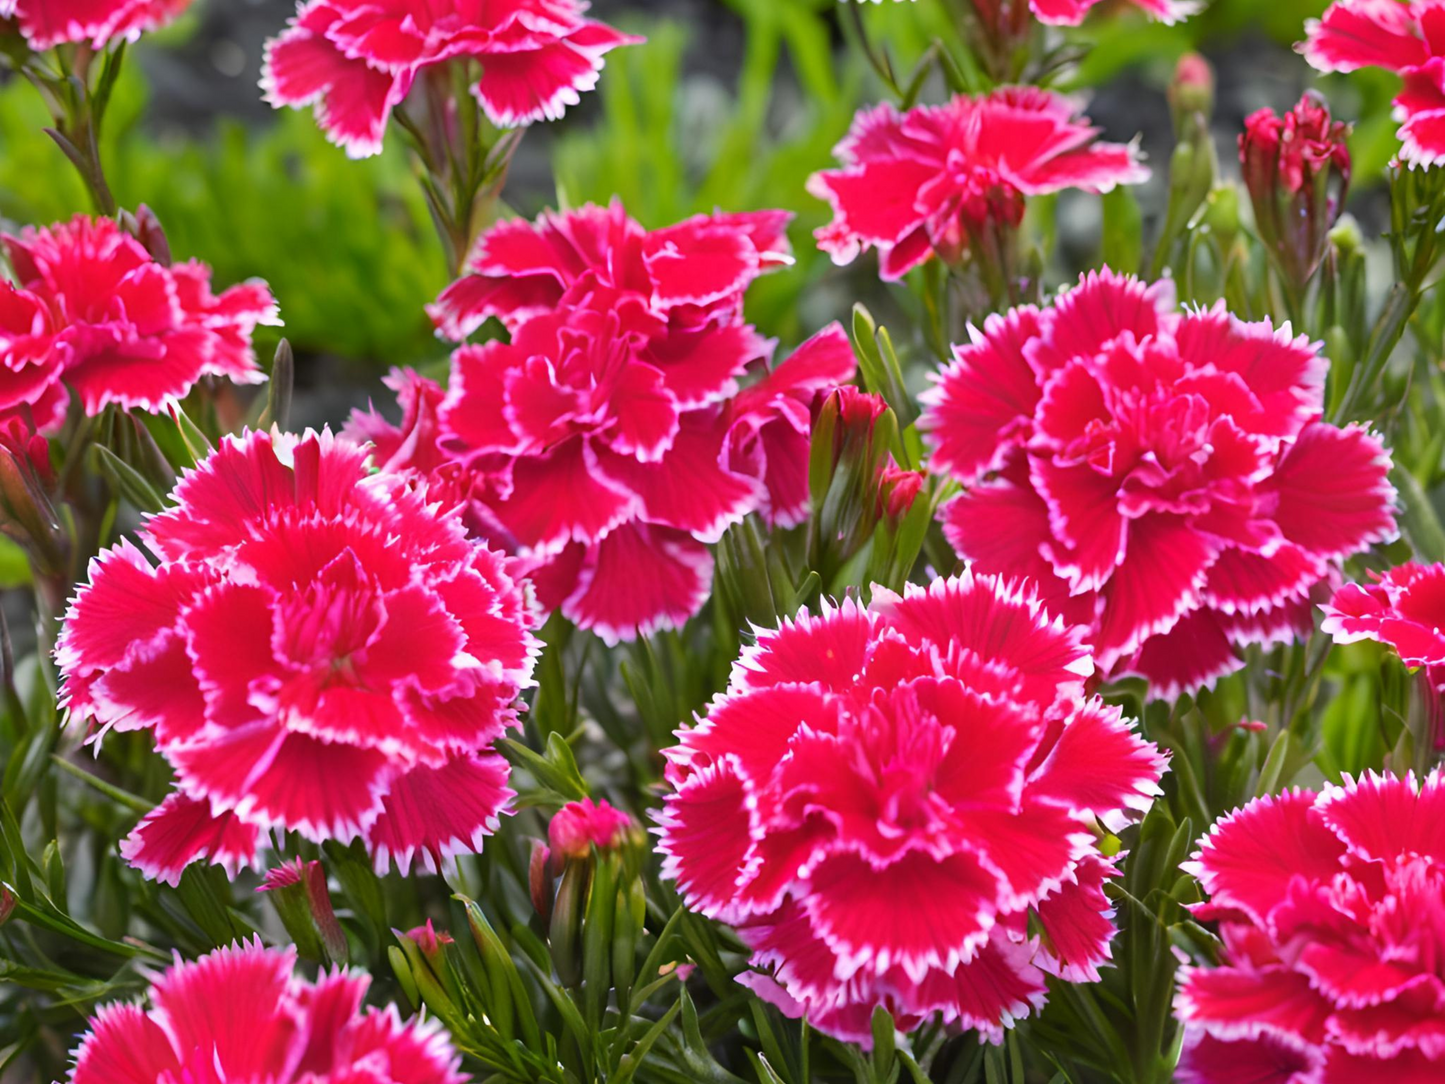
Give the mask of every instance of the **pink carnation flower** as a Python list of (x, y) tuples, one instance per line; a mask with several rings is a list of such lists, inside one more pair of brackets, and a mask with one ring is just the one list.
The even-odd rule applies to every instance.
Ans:
[(1392, 646), (1408, 668), (1426, 670), (1437, 687), (1445, 687), (1445, 590), (1445, 564), (1421, 565), (1412, 561), (1379, 574), (1371, 584), (1345, 583), (1324, 606), (1323, 630), (1341, 644), (1370, 640)]
[(61, 44), (84, 43), (98, 51), (114, 40), (135, 41), (142, 32), (156, 29), (171, 21), (188, 7), (193, 0), (0, 0), (0, 19), (14, 19), (31, 49), (41, 51)]
[(682, 354), (700, 341), (684, 334), (726, 325), (735, 329), (733, 338), (704, 340), (714, 355), (729, 347), (733, 356), (716, 361), (732, 375), (759, 352), (755, 335), (740, 326), (744, 292), (761, 274), (792, 263), (786, 229), (792, 214), (784, 211), (699, 215), (663, 229), (648, 232), (629, 216), (619, 200), (604, 208), (591, 204), (564, 212), (546, 211), (533, 222), (517, 219), (496, 224), (479, 239), (463, 274), (428, 310), (443, 337), (462, 342), (492, 316), (514, 331), (527, 320), (560, 307), (579, 305), (609, 290), (631, 306), (649, 310), (679, 335), (672, 348)]
[(698, 611), (710, 590), (712, 562), (707, 546), (750, 511), (760, 510), (775, 522), (797, 522), (805, 505), (808, 412), (816, 392), (852, 376), (854, 363), (845, 333), (835, 324), (801, 346), (790, 359), (740, 395), (738, 382), (752, 364), (765, 362), (772, 347), (742, 320), (743, 293), (759, 274), (786, 261), (785, 213), (703, 216), (648, 234), (615, 205), (497, 226), (482, 239), (468, 275), (443, 294), (432, 314), (448, 337), (463, 338), (493, 315), (508, 325), (512, 340), (458, 349), (440, 416), (441, 448), (471, 471), (471, 497), (481, 533), (513, 549), (528, 562), (542, 604), (613, 642), (683, 622)]
[(86, 413), (94, 416), (110, 404), (156, 412), (184, 397), (201, 377), (215, 374), (243, 384), (265, 380), (255, 361), (251, 335), (259, 324), (280, 324), (275, 301), (265, 283), (253, 280), (213, 295), (207, 266), (194, 262), (166, 266), (155, 261), (141, 243), (110, 219), (78, 216), (70, 222), (1, 237), (17, 282), (0, 282), (0, 413), (30, 408), (40, 429), (56, 426), (64, 419), (68, 388), (76, 392)]
[(1350, 72), (1363, 67), (1381, 67), (1402, 75), (1405, 84), (1395, 100), (1395, 118), (1400, 121), (1401, 157), (1408, 163), (1428, 167), (1445, 161), (1445, 7), (1436, 0), (1336, 0), (1319, 19), (1306, 23), (1306, 41), (1298, 47), (1311, 65), (1324, 72)]
[[(1096, 847), (1095, 817), (1121, 826), (1126, 810), (1146, 808), (1166, 765), (1163, 755), (1132, 732), (1117, 709), (1082, 695), (1091, 664), (1080, 630), (1050, 618), (1030, 594), (996, 579), (966, 574), (897, 596), (876, 587), (871, 608), (847, 602), (765, 632), (735, 666), (729, 688), (666, 755), (673, 792), (659, 818), (664, 870), (692, 909), (737, 927), (759, 970), (741, 980), (761, 995), (833, 1036), (868, 1043), (872, 1010), (883, 1004), (905, 1032), (933, 1015), (1001, 1042), (1002, 1029), (1044, 1002), (1046, 971), (1069, 981), (1095, 981), (1115, 930), (1103, 887), (1116, 868)], [(1030, 936), (1033, 921), (1047, 937)]]
[(435, 1020), (403, 1022), (393, 1004), (380, 1011), (362, 1004), (371, 980), (363, 972), (325, 971), (313, 982), (293, 976), (295, 949), (265, 949), (258, 939), (214, 950), (193, 962), (179, 961), (153, 980), (149, 993), (151, 1009), (133, 1002), (114, 1002), (99, 1009), (76, 1052), (68, 1084), (174, 1084), (181, 1081), (265, 1081), (278, 1084), (465, 1084), (460, 1058)]
[(980, 571), (1034, 579), (1046, 604), (1088, 627), (1097, 659), (1105, 675), (1143, 674), (1161, 698), (1198, 688), (1242, 666), (1235, 645), (1279, 642), (1311, 627), (1311, 594), (1337, 576), (1341, 560), (1395, 535), (1394, 493), (1387, 481), (1389, 458), (1378, 439), (1359, 427), (1336, 428), (1320, 421), (1326, 365), (1317, 345), (1265, 323), (1244, 323), (1221, 308), (1180, 314), (1169, 281), (1151, 285), (1106, 271), (1090, 274), (1043, 311), (1027, 306), (988, 319), (929, 390), (920, 426), (930, 433), (934, 467), (967, 486), (942, 512), (949, 541)]
[[(1038, 19), (1047, 24), (1074, 26), (1081, 24), (1092, 9), (1103, 0), (1030, 0), (1030, 6)], [(1154, 18), (1167, 24), (1183, 21), (1199, 11), (1202, 5), (1201, 0), (1129, 0), (1136, 6)], [(996, 4), (1001, 0), (975, 0), (983, 5)]]
[(381, 382), (395, 393), (402, 415), (399, 425), (388, 422), (372, 406), (366, 411), (355, 410), (341, 432), (344, 438), (371, 446), (373, 465), (379, 470), (391, 473), (407, 471), (429, 472), (441, 466), (446, 460), (438, 445), (440, 435), (439, 414), (446, 393), (436, 382), (409, 369), (393, 369)]
[(322, 433), (299, 438), (255, 432), (229, 439), (178, 484), (172, 509), (149, 520), (140, 538), (157, 560), (126, 540), (96, 559), (66, 618), (56, 653), (64, 679), (63, 700), (71, 713), (120, 730), (148, 729), (176, 773), (178, 789), (121, 844), (124, 856), (149, 876), (175, 883), (188, 863), (203, 859), (229, 868), (256, 863), (261, 832), (274, 827), (317, 841), (363, 839), (381, 872), (393, 861), (405, 873), (415, 857), (434, 871), (459, 852), (477, 850), (510, 799), (507, 763), (488, 747), (516, 718), (515, 698), (529, 682), (536, 648), (522, 596), (500, 555), (468, 539), (457, 517), (437, 514), (420, 494), (392, 476), (367, 474), (365, 449)]
[(616, 846), (623, 840), (634, 824), (632, 818), (606, 801), (594, 802), (590, 797), (566, 804), (554, 815), (548, 826), (548, 834), (551, 851), (555, 854), (576, 858), (586, 857), (593, 846), (603, 850)]
[(499, 0), (481, 4), (465, 0), (303, 0), (286, 30), (267, 44), (262, 83), (268, 102), (277, 108), (312, 106), (326, 136), (356, 158), (379, 154), (390, 113), (406, 98), (416, 80), (440, 64), (471, 62), (480, 66), (480, 75), (471, 89), (491, 122), (503, 128), (556, 119), (596, 85), (607, 51), (643, 40), (582, 16), (587, 5), (579, 0)]
[(1372, 575), (1374, 582), (1366, 584), (1345, 583), (1322, 608), (1325, 614), (1321, 629), (1340, 645), (1369, 640), (1391, 646), (1407, 667), (1418, 672), (1436, 748), (1445, 748), (1445, 629), (1445, 564), (1422, 565), (1412, 562)]
[(1178, 1075), (1184, 1084), (1230, 1084), (1243, 1080), (1303, 1084), (1424, 1084), (1445, 1079), (1445, 967), (1445, 778), (1435, 772), (1418, 791), (1414, 781), (1373, 775), (1316, 793), (1304, 790), (1255, 800), (1216, 824), (1190, 866), (1211, 899), (1193, 909), (1201, 920), (1217, 920), (1224, 945), (1221, 966), (1185, 968), (1175, 1008), (1186, 1027), (1186, 1050)]
[(809, 192), (832, 205), (834, 221), (816, 232), (819, 247), (840, 264), (849, 263), (868, 247), (879, 250), (881, 277), (894, 281), (935, 254), (952, 263), (968, 248), (970, 235), (989, 225), (1018, 226), (1024, 212), (1024, 197), (1075, 188), (1104, 193), (1119, 184), (1136, 184), (1149, 177), (1135, 146), (1096, 141), (1097, 130), (1078, 117), (1076, 103), (1060, 95), (1032, 87), (1007, 87), (982, 97), (957, 96), (943, 106), (919, 106), (900, 115), (889, 102), (860, 112), (847, 136), (834, 150), (844, 169), (817, 173), (808, 181)]

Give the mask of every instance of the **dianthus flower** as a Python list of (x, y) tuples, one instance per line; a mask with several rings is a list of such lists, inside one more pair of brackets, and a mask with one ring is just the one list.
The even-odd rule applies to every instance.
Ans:
[(659, 818), (664, 868), (691, 909), (736, 926), (759, 969), (741, 980), (788, 1012), (837, 1037), (867, 1043), (872, 1010), (885, 1005), (905, 1032), (932, 1015), (1000, 1042), (1003, 1029), (1044, 1002), (1046, 971), (1069, 981), (1096, 981), (1114, 931), (1103, 886), (1116, 872), (1090, 830), (1097, 817), (1118, 827), (1126, 809), (1146, 808), (1165, 766), (1160, 751), (1131, 732), (1116, 709), (1081, 694), (1092, 665), (1080, 630), (1050, 618), (1028, 592), (998, 580), (968, 573), (896, 596), (876, 587), (871, 608), (848, 601), (765, 632), (735, 666), (728, 688), (666, 754), (671, 793)]
[(710, 590), (712, 560), (706, 546), (746, 514), (759, 509), (776, 522), (796, 522), (806, 501), (807, 412), (817, 391), (853, 374), (853, 359), (845, 333), (835, 324), (801, 346), (791, 358), (739, 396), (739, 378), (772, 349), (742, 318), (743, 291), (758, 274), (787, 260), (783, 213), (701, 216), (665, 230), (645, 232), (616, 204), (497, 227), (483, 238), (468, 275), (446, 292), (432, 312), (446, 334), (461, 339), (491, 315), (509, 326), (512, 341), (462, 347), (454, 356), (450, 384), (440, 412), (441, 450), (471, 471), (471, 498), (482, 532), (527, 560), (542, 604), (613, 643), (695, 615)]
[(1401, 157), (1407, 162), (1427, 167), (1445, 160), (1445, 8), (1435, 0), (1336, 0), (1319, 19), (1306, 22), (1306, 41), (1298, 47), (1312, 66), (1324, 72), (1349, 72), (1364, 67), (1381, 67), (1400, 74), (1405, 82), (1395, 101), (1395, 119), (1400, 121)]
[(42, 51), (61, 44), (83, 43), (98, 51), (114, 40), (135, 40), (141, 33), (159, 28), (172, 20), (187, 8), (193, 0), (0, 0), (0, 19), (14, 19), (31, 50)]
[(606, 801), (594, 802), (590, 797), (564, 805), (553, 817), (548, 825), (548, 838), (551, 850), (554, 854), (577, 858), (585, 857), (593, 846), (603, 850), (617, 846), (627, 835), (634, 823), (630, 815), (618, 810)]
[(1222, 308), (1180, 314), (1168, 280), (1152, 285), (1106, 271), (1089, 275), (1043, 310), (1025, 306), (987, 320), (930, 389), (921, 426), (931, 435), (934, 468), (969, 487), (943, 509), (944, 530), (957, 550), (980, 571), (1034, 579), (1047, 606), (1089, 627), (1096, 658), (1104, 675), (1143, 674), (1161, 698), (1197, 688), (1243, 665), (1233, 645), (1277, 642), (1311, 626), (1311, 593), (1336, 578), (1341, 560), (1396, 533), (1388, 456), (1377, 439), (1356, 425), (1340, 429), (1320, 421), (1326, 361), (1306, 338), (1233, 317)]
[[(428, 308), (441, 336), (460, 343), (493, 316), (513, 331), (530, 318), (610, 292), (630, 308), (644, 309), (668, 325), (671, 352), (679, 356), (705, 353), (732, 376), (759, 352), (757, 338), (740, 320), (746, 288), (763, 273), (792, 263), (786, 228), (792, 214), (782, 211), (701, 214), (664, 229), (648, 231), (629, 216), (620, 201), (614, 200), (605, 208), (590, 204), (564, 212), (546, 211), (533, 222), (517, 219), (496, 224), (479, 239), (462, 276)], [(700, 338), (698, 332), (729, 326), (731, 336)]]
[(1393, 647), (1407, 667), (1425, 670), (1436, 688), (1445, 688), (1445, 570), (1445, 564), (1421, 565), (1412, 561), (1379, 574), (1371, 584), (1345, 583), (1322, 608), (1325, 614), (1322, 630), (1343, 645), (1369, 639)]
[(816, 173), (808, 182), (808, 191), (831, 205), (835, 219), (816, 233), (819, 246), (839, 264), (849, 263), (868, 247), (880, 252), (880, 274), (893, 281), (934, 255), (955, 263), (982, 229), (1016, 227), (1023, 217), (1025, 197), (1076, 188), (1098, 193), (1148, 178), (1134, 146), (1096, 141), (1098, 130), (1077, 116), (1077, 104), (1062, 95), (1032, 87), (1007, 87), (981, 97), (958, 96), (942, 106), (918, 106), (900, 115), (889, 102), (860, 112), (847, 136), (834, 150), (844, 169)]
[[(1030, 0), (1030, 5), (1037, 18), (1042, 22), (1055, 25), (1079, 26), (1092, 9), (1103, 0)], [(1201, 4), (1198, 0), (1130, 0), (1130, 2), (1157, 20), (1170, 24), (1185, 20), (1200, 10)], [(974, 0), (986, 7), (1000, 0)]]
[(373, 464), (377, 469), (392, 473), (407, 471), (430, 472), (443, 464), (445, 458), (439, 447), (439, 412), (446, 393), (436, 382), (409, 369), (393, 369), (381, 382), (395, 393), (402, 415), (399, 425), (389, 422), (370, 405), (367, 411), (355, 410), (341, 432), (344, 438), (371, 446)]
[(360, 971), (325, 971), (313, 982), (294, 976), (295, 949), (267, 949), (257, 940), (219, 948), (193, 962), (179, 961), (153, 980), (149, 992), (150, 1010), (134, 1002), (113, 1002), (98, 1010), (76, 1052), (68, 1084), (173, 1084), (196, 1081), (263, 1081), (280, 1084), (465, 1084), (459, 1056), (436, 1021), (402, 1021), (393, 1004), (382, 1010), (362, 1006), (371, 978)]
[(1187, 1084), (1229, 1084), (1241, 1080), (1320, 1084), (1424, 1084), (1445, 1079), (1445, 907), (1445, 779), (1437, 771), (1418, 790), (1414, 781), (1373, 774), (1318, 793), (1302, 790), (1254, 801), (1215, 824), (1190, 867), (1211, 899), (1194, 908), (1198, 919), (1219, 922), (1222, 966), (1185, 968), (1175, 1008), (1187, 1031), (1179, 1079)]
[(262, 81), (268, 103), (276, 107), (314, 105), (317, 119), (328, 138), (356, 158), (379, 154), (390, 113), (405, 100), (415, 81), (432, 77), (436, 66), (453, 63), (479, 64), (481, 73), (470, 88), (491, 122), (503, 128), (556, 119), (596, 85), (607, 51), (642, 40), (582, 16), (587, 5), (579, 0), (498, 0), (488, 3), (458, 0), (303, 0), (286, 30), (267, 44)]
[(1445, 565), (1435, 564), (1426, 566), (1411, 562), (1372, 576), (1374, 582), (1367, 584), (1348, 583), (1340, 587), (1331, 599), (1321, 607), (1325, 615), (1321, 629), (1341, 645), (1367, 640), (1391, 646), (1406, 666), (1416, 672), (1435, 748), (1445, 748), (1445, 633)]
[(169, 266), (156, 262), (142, 244), (110, 219), (78, 216), (70, 222), (1, 237), (17, 281), (0, 283), (0, 413), (16, 413), (29, 406), (39, 429), (53, 428), (64, 419), (69, 389), (74, 390), (87, 414), (95, 415), (111, 404), (155, 412), (185, 396), (201, 377), (216, 374), (244, 384), (265, 379), (255, 360), (251, 337), (258, 324), (279, 324), (275, 300), (264, 283), (251, 281), (213, 295), (208, 267), (195, 261)]
[(188, 863), (202, 859), (231, 868), (255, 862), (261, 832), (274, 827), (317, 841), (363, 839), (380, 871), (393, 860), (404, 873), (415, 858), (435, 870), (460, 851), (478, 849), (510, 798), (507, 763), (488, 747), (516, 718), (514, 701), (529, 679), (536, 647), (523, 599), (502, 556), (468, 539), (456, 515), (440, 515), (415, 488), (392, 476), (367, 474), (365, 449), (323, 433), (294, 437), (253, 432), (226, 441), (176, 486), (173, 508), (150, 519), (140, 537), (157, 562), (127, 540), (97, 557), (66, 618), (57, 649), (68, 710), (109, 730), (149, 729), (176, 774), (178, 788), (122, 843), (122, 853), (149, 876), (174, 882)]

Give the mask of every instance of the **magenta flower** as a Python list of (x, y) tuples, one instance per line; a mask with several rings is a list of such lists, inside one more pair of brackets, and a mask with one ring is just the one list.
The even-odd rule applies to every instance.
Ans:
[(1187, 1084), (1229, 1084), (1244, 1080), (1300, 1084), (1366, 1084), (1386, 1080), (1417, 1084), (1445, 1079), (1445, 1035), (1440, 1018), (1445, 999), (1445, 910), (1445, 779), (1437, 771), (1423, 784), (1374, 774), (1318, 793), (1304, 790), (1255, 800), (1214, 825), (1190, 867), (1212, 898), (1193, 909), (1200, 920), (1217, 921), (1224, 944), (1221, 966), (1184, 969), (1175, 1010), (1186, 1026), (1186, 1049), (1178, 1077)]
[(177, 776), (177, 790), (122, 843), (122, 854), (149, 876), (175, 883), (188, 863), (203, 859), (232, 869), (255, 862), (262, 832), (274, 827), (318, 841), (363, 839), (382, 872), (393, 860), (404, 873), (416, 859), (433, 871), (462, 851), (476, 851), (511, 798), (506, 762), (488, 747), (516, 718), (515, 697), (528, 683), (537, 646), (521, 594), (500, 555), (468, 539), (457, 517), (429, 508), (424, 495), (393, 476), (367, 474), (365, 449), (320, 433), (298, 438), (253, 432), (228, 440), (176, 486), (174, 508), (149, 520), (140, 538), (156, 560), (126, 540), (100, 556), (70, 608), (57, 649), (68, 711), (108, 729), (149, 729)]
[(769, 358), (772, 346), (742, 320), (743, 294), (756, 276), (787, 261), (784, 213), (700, 216), (664, 230), (646, 232), (616, 204), (498, 226), (482, 238), (467, 275), (444, 293), (431, 312), (447, 337), (464, 338), (489, 317), (498, 317), (511, 330), (511, 341), (463, 347), (454, 354), (451, 381), (440, 411), (441, 449), (471, 473), (469, 496), (479, 532), (523, 557), (542, 604), (613, 643), (687, 620), (698, 611), (711, 589), (712, 559), (707, 547), (728, 527), (756, 509), (775, 522), (796, 522), (805, 507), (809, 410), (817, 392), (853, 374), (852, 350), (837, 324), (807, 342), (787, 361), (740, 394), (740, 379)]
[(294, 977), (295, 949), (265, 949), (258, 939), (214, 950), (193, 962), (179, 961), (153, 980), (149, 993), (151, 1008), (132, 1002), (114, 1002), (99, 1009), (76, 1052), (68, 1084), (175, 1084), (206, 1081), (265, 1081), (278, 1084), (466, 1084), (460, 1058), (435, 1020), (403, 1022), (394, 1005), (380, 1011), (362, 1004), (371, 980), (363, 972), (325, 971), (313, 982)]
[(61, 44), (83, 43), (99, 51), (115, 40), (135, 40), (143, 32), (156, 29), (171, 21), (188, 7), (193, 0), (0, 0), (0, 19), (14, 19), (31, 50), (42, 51)]
[(408, 96), (416, 80), (429, 78), (440, 65), (469, 62), (480, 65), (480, 76), (470, 87), (491, 122), (505, 128), (558, 117), (596, 85), (607, 51), (643, 40), (582, 16), (587, 4), (574, 0), (499, 0), (489, 3), (455, 0), (303, 0), (285, 32), (268, 42), (262, 82), (268, 102), (277, 108), (312, 106), (326, 136), (356, 158), (379, 154), (390, 113)]
[(342, 430), (342, 436), (357, 443), (371, 445), (371, 461), (377, 469), (392, 473), (408, 471), (429, 472), (441, 466), (445, 458), (438, 445), (440, 436), (439, 415), (445, 392), (437, 383), (409, 369), (393, 369), (382, 381), (396, 396), (403, 415), (399, 425), (390, 423), (372, 407), (366, 411), (355, 410)]
[(840, 264), (847, 264), (868, 248), (878, 249), (882, 278), (894, 281), (935, 254), (950, 262), (957, 261), (980, 231), (991, 226), (1016, 227), (1023, 217), (1024, 197), (1075, 188), (1104, 193), (1119, 184), (1136, 184), (1149, 177), (1135, 146), (1096, 141), (1098, 131), (1078, 116), (1075, 102), (1037, 87), (1007, 87), (982, 97), (957, 96), (943, 106), (918, 106), (900, 115), (890, 103), (860, 112), (846, 138), (834, 150), (845, 168), (817, 173), (809, 180), (808, 191), (831, 205), (835, 219), (816, 233), (819, 247)]
[(1310, 64), (1322, 71), (1351, 72), (1363, 67), (1380, 67), (1401, 74), (1405, 85), (1395, 99), (1395, 118), (1400, 121), (1401, 157), (1411, 164), (1428, 167), (1445, 161), (1445, 8), (1436, 0), (1336, 0), (1319, 19), (1306, 24), (1306, 41), (1298, 47)]
[[(493, 316), (513, 330), (531, 318), (562, 307), (579, 305), (609, 291), (672, 326), (674, 351), (682, 355), (705, 343), (715, 355), (728, 348), (732, 358), (716, 362), (731, 373), (757, 353), (755, 336), (741, 325), (744, 292), (761, 274), (792, 263), (786, 228), (792, 214), (784, 211), (699, 215), (660, 230), (648, 231), (629, 217), (619, 200), (604, 208), (589, 204), (566, 212), (545, 212), (533, 222), (514, 220), (498, 223), (479, 239), (462, 276), (428, 309), (442, 336), (460, 343)], [(734, 330), (732, 338), (689, 338), (687, 334), (724, 326)]]
[(38, 428), (53, 428), (63, 420), (71, 388), (87, 414), (96, 415), (110, 404), (156, 412), (183, 398), (203, 375), (223, 376), (242, 384), (265, 380), (255, 361), (251, 338), (257, 325), (280, 323), (274, 298), (265, 284), (254, 280), (213, 295), (207, 266), (194, 262), (166, 266), (155, 261), (141, 243), (110, 219), (78, 216), (69, 222), (2, 237), (17, 282), (0, 282), (0, 413), (31, 409)]
[(1346, 583), (1322, 606), (1325, 616), (1322, 629), (1338, 643), (1347, 644), (1368, 639), (1394, 648), (1407, 667), (1426, 670), (1436, 687), (1445, 687), (1445, 569), (1445, 564), (1423, 565), (1410, 562), (1378, 575), (1372, 584)]
[[(1078, 26), (1101, 0), (1029, 0), (1035, 15), (1043, 22), (1057, 25)], [(1167, 24), (1183, 21), (1199, 11), (1202, 6), (1201, 0), (1129, 0), (1136, 6), (1154, 18)], [(999, 0), (981, 0), (986, 4), (999, 2)]]
[[(1130, 730), (1116, 709), (1082, 695), (1092, 665), (1079, 630), (1050, 618), (1030, 593), (998, 580), (966, 574), (896, 596), (876, 587), (869, 609), (849, 601), (763, 633), (735, 666), (729, 688), (667, 754), (671, 794), (659, 819), (664, 868), (691, 909), (736, 926), (759, 970), (741, 981), (786, 1011), (837, 1037), (868, 1043), (872, 1010), (883, 1004), (905, 1032), (933, 1015), (1001, 1042), (1003, 1029), (1044, 1002), (1046, 971), (1069, 981), (1096, 981), (1114, 931), (1103, 886), (1116, 870), (1095, 846), (1094, 818), (1122, 824), (1126, 810), (1147, 808), (1165, 766), (1164, 756)], [(1031, 921), (1047, 932), (1047, 942), (1030, 935)]]
[(978, 571), (1035, 580), (1046, 605), (1086, 626), (1105, 675), (1143, 674), (1159, 698), (1198, 688), (1243, 665), (1235, 646), (1284, 640), (1310, 627), (1312, 596), (1337, 576), (1341, 560), (1395, 535), (1394, 491), (1387, 481), (1389, 457), (1376, 437), (1358, 427), (1336, 428), (1321, 421), (1326, 364), (1316, 344), (1266, 323), (1244, 323), (1221, 308), (1180, 314), (1169, 281), (1150, 285), (1106, 271), (1090, 274), (1043, 311), (1027, 306), (988, 319), (927, 394), (921, 427), (931, 435), (934, 468), (968, 487), (943, 509), (945, 533)]

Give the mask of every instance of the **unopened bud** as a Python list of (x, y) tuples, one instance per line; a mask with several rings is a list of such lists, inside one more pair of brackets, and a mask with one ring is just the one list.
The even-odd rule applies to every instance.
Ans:
[(170, 266), (173, 261), (172, 253), (165, 231), (155, 213), (148, 206), (141, 204), (134, 217), (134, 234), (156, 262), (164, 266)]
[(1176, 135), (1181, 139), (1194, 123), (1190, 118), (1201, 117), (1206, 127), (1212, 115), (1215, 97), (1215, 77), (1212, 67), (1200, 54), (1190, 52), (1181, 57), (1167, 92)]
[(600, 850), (614, 849), (624, 842), (633, 823), (631, 817), (615, 808), (606, 801), (594, 802), (590, 797), (566, 805), (552, 818), (548, 829), (549, 841), (552, 851), (560, 858), (586, 858), (594, 846)]
[(529, 863), (529, 891), (534, 908), (544, 924), (548, 922), (551, 914), (553, 893), (553, 878), (549, 869), (550, 849), (539, 841), (534, 840)]

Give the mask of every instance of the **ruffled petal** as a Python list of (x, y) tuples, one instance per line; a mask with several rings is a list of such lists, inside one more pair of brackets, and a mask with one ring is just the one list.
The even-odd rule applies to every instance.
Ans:
[(255, 826), (241, 821), (230, 811), (214, 817), (209, 804), (173, 792), (155, 810), (147, 814), (120, 845), (120, 855), (148, 878), (175, 886), (179, 884), (183, 870), (194, 861), (203, 860), (222, 867), (233, 878), (240, 868), (256, 866), (259, 831)]
[(516, 793), (507, 786), (510, 770), (507, 761), (499, 755), (487, 753), (452, 757), (439, 767), (418, 766), (391, 780), (383, 799), (380, 813), (365, 833), (378, 874), (384, 874), (393, 861), (403, 877), (409, 873), (414, 859), (431, 874), (454, 866), (456, 854), (480, 852), (485, 838), (495, 832)]

